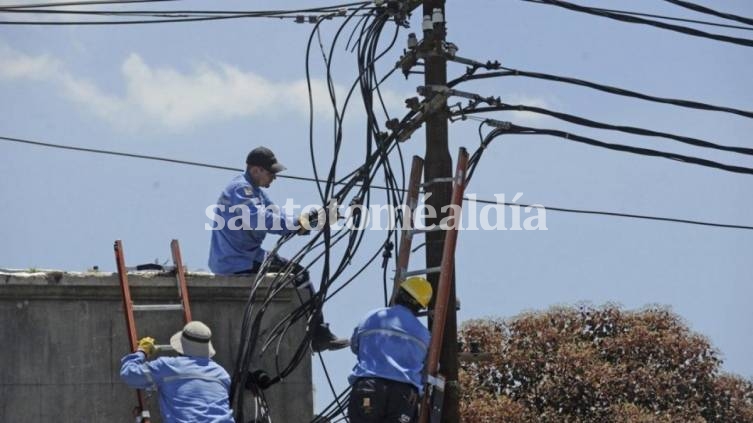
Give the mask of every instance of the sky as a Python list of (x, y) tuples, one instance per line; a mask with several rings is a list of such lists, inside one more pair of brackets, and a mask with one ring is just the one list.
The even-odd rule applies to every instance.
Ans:
[[(109, 150), (241, 168), (249, 150), (262, 144), (272, 148), (291, 175), (313, 177), (310, 155), (305, 53), (312, 25), (277, 19), (237, 19), (208, 22), (105, 26), (0, 26), (0, 136), (87, 148)], [(504, 230), (462, 230), (455, 261), (461, 320), (515, 315), (556, 305), (615, 302), (631, 310), (654, 304), (670, 306), (694, 331), (706, 335), (721, 354), (724, 370), (753, 378), (753, 308), (753, 231), (551, 211), (546, 212), (546, 230), (511, 230), (513, 211), (506, 207)], [(55, 149), (1, 141), (0, 192), (5, 200), (0, 210), (0, 268), (83, 270), (93, 267), (113, 271), (112, 242), (122, 239), (130, 263), (168, 260), (170, 239), (180, 239), (184, 261), (190, 270), (206, 270), (209, 236), (205, 211), (236, 172)], [(517, 0), (449, 1), (447, 5), (448, 39), (459, 47), (458, 55), (480, 61), (496, 60), (511, 68), (573, 77), (655, 95), (753, 110), (753, 51), (746, 47)], [(753, 226), (753, 177), (675, 161), (596, 148), (552, 137), (506, 135), (490, 143), (466, 192), (488, 200), (500, 195), (528, 204), (627, 213)], [(721, 144), (753, 148), (753, 120), (737, 115), (658, 104), (539, 79), (510, 77), (467, 83), (456, 88), (509, 102), (541, 107), (614, 124), (629, 125), (699, 138)], [(496, 112), (487, 116), (521, 125), (564, 130), (605, 141), (695, 156), (753, 168), (751, 157), (683, 145), (673, 141), (591, 129), (527, 113)], [(336, 334), (347, 337), (366, 312), (382, 305), (382, 272), (377, 262), (325, 305), (325, 314)], [(319, 167), (327, 165), (332, 155), (332, 123), (321, 56), (315, 41), (310, 68), (314, 95), (314, 143)], [(261, 10), (334, 4), (320, 1), (227, 1), (186, 1), (122, 7), (126, 9)], [(338, 167), (343, 175), (363, 161), (365, 116), (356, 101), (346, 117), (343, 152)], [(393, 117), (405, 114), (403, 99), (414, 96), (423, 76), (395, 74), (384, 83), (385, 104)], [(302, 205), (319, 203), (314, 183), (279, 178), (267, 192), (279, 204), (290, 198)], [(331, 70), (337, 92), (342, 94), (357, 76), (356, 57), (339, 43)], [(658, 0), (630, 1), (628, 10), (686, 18), (723, 22)], [(470, 120), (450, 124), (450, 152), (455, 158), (460, 147), (476, 150), (478, 121)], [(355, 357), (347, 350), (322, 355), (338, 392), (344, 388)], [(398, 60), (410, 31), (420, 33), (420, 13), (414, 15), (378, 68), (382, 75)], [(747, 0), (698, 1), (700, 5), (753, 17), (753, 3)], [(370, 231), (350, 271), (362, 266), (384, 240), (382, 231)], [(314, 359), (315, 404), (318, 411), (332, 400), (319, 363)], [(421, 129), (402, 145), (405, 157), (424, 154), (424, 135)], [(753, 39), (750, 31), (697, 25), (702, 30)], [(580, 5), (627, 9), (624, 1), (578, 1)], [(342, 19), (322, 23), (322, 39), (328, 43)], [(464, 73), (464, 65), (449, 64), (450, 79)], [(303, 240), (284, 246), (282, 255), (293, 255)], [(465, 212), (478, 216), (483, 205), (466, 203)], [(413, 269), (423, 267), (421, 251), (412, 256)], [(383, 32), (384, 47), (395, 29), (393, 24)], [(0, 5), (34, 3), (20, 0), (0, 0)], [(70, 17), (23, 16), (30, 19), (75, 19)], [(3, 12), (1, 21), (22, 18)]]

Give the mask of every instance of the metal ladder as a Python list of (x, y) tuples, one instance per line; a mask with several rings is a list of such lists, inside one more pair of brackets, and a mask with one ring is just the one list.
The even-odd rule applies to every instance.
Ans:
[[(467, 169), (469, 156), (465, 149), (461, 147), (454, 176), (452, 179), (453, 186), (449, 214), (454, 226), (446, 229), (438, 225), (431, 228), (419, 229), (414, 228), (414, 211), (417, 206), (423, 162), (420, 157), (413, 157), (406, 203), (409, 215), (407, 217), (408, 228), (402, 231), (397, 260), (398, 261), (390, 305), (394, 303), (400, 284), (409, 276), (439, 273), (439, 281), (435, 295), (431, 333), (431, 342), (425, 367), (427, 381), (422, 402), (419, 423), (440, 422), (444, 391), (444, 378), (438, 371), (440, 354), (454, 269), (454, 258), (461, 216), (455, 216), (455, 211), (461, 207), (466, 184)], [(408, 270), (413, 236), (439, 230), (445, 231), (441, 266), (418, 270)], [(446, 181), (425, 181), (424, 186), (433, 183)]]
[[(133, 353), (137, 350), (138, 340), (134, 311), (148, 312), (155, 311), (182, 311), (184, 323), (192, 321), (189, 298), (185, 276), (185, 272), (180, 251), (178, 240), (171, 240), (171, 250), (175, 272), (179, 303), (171, 304), (153, 304), (135, 305), (132, 300), (122, 244), (121, 240), (115, 240), (114, 249), (117, 268), (120, 283), (130, 348)], [(135, 410), (136, 422), (150, 423), (151, 419), (149, 411), (145, 408), (146, 402), (143, 390), (137, 390), (137, 396), (138, 404)], [(158, 351), (168, 351), (173, 349), (168, 345), (156, 345)]]

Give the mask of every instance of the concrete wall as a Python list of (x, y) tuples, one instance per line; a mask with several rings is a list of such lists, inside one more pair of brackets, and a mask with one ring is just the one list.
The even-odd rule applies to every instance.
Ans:
[[(110, 273), (73, 274), (58, 272), (39, 272), (34, 274), (0, 273), (0, 422), (133, 422), (131, 411), (137, 402), (135, 392), (119, 380), (120, 359), (129, 349), (118, 278)], [(248, 299), (251, 277), (217, 277), (205, 274), (189, 274), (187, 278), (193, 318), (207, 323), (213, 331), (213, 343), (217, 352), (215, 359), (232, 374), (239, 339), (244, 307)], [(278, 422), (303, 422), (311, 420), (313, 406), (310, 356), (307, 356), (295, 372), (283, 382), (266, 391), (273, 419)], [(173, 276), (140, 273), (129, 275), (133, 300), (136, 304), (173, 302), (178, 296)], [(136, 319), (139, 336), (154, 336), (158, 343), (168, 343), (170, 335), (183, 327), (180, 311), (137, 312)], [(267, 315), (266, 324), (294, 308), (293, 291), (277, 296)], [(288, 336), (282, 346), (283, 355), (289, 354), (304, 333), (300, 324)], [(155, 393), (151, 401), (153, 421), (160, 422)], [(260, 365), (270, 370), (274, 368), (270, 357), (265, 357)]]

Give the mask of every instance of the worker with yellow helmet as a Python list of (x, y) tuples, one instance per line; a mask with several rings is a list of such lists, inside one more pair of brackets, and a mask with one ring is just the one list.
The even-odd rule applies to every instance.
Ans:
[(419, 277), (411, 277), (401, 283), (393, 306), (377, 309), (369, 313), (355, 329), (351, 341), (351, 349), (358, 357), (349, 379), (352, 389), (348, 410), (350, 423), (400, 422), (408, 423), (416, 420), (418, 399), (423, 392), (423, 381), (424, 365), (430, 342), (430, 332), (417, 318), (418, 313), (430, 303), (432, 296), (432, 287), (426, 279)]

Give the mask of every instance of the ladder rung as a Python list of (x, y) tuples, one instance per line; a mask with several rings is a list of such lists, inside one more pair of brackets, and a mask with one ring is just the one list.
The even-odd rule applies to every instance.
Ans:
[(427, 274), (434, 273), (439, 273), (441, 270), (441, 266), (436, 266), (438, 267), (433, 267), (425, 269), (416, 270), (404, 272), (401, 276), (405, 278), (412, 276)]
[(159, 345), (155, 345), (156, 350), (159, 352), (171, 352), (176, 350), (169, 344), (161, 344)]
[(182, 310), (183, 308), (182, 304), (153, 304), (148, 305), (133, 305), (133, 311), (165, 311)]
[(443, 177), (435, 178), (433, 179), (420, 184), (419, 186), (423, 188), (431, 185), (437, 183), (441, 183), (452, 182), (454, 181), (454, 177), (450, 176), (448, 177)]

